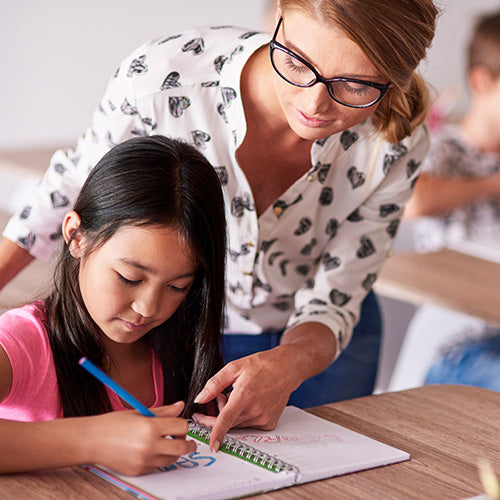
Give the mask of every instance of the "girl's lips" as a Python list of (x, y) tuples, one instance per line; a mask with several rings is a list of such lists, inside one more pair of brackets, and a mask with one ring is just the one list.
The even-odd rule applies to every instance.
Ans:
[(121, 318), (122, 323), (129, 329), (133, 331), (134, 330), (139, 330), (144, 328), (145, 326), (145, 324), (140, 324), (142, 325), (135, 324), (122, 319)]
[(296, 113), (299, 120), (302, 124), (308, 127), (314, 128), (318, 128), (326, 126), (332, 123), (332, 120), (322, 120), (308, 115), (297, 109), (296, 108)]

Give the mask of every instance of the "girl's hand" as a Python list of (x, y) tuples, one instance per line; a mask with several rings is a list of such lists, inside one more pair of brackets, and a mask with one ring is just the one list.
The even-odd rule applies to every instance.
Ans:
[(128, 411), (119, 411), (92, 417), (93, 423), (88, 436), (82, 436), (85, 440), (92, 436), (90, 445), (95, 449), (93, 462), (107, 467), (119, 473), (134, 476), (151, 472), (157, 468), (170, 465), (176, 461), (180, 455), (187, 455), (196, 451), (196, 445), (194, 441), (185, 439), (188, 428), (188, 421), (176, 417), (182, 412), (184, 405), (183, 401), (152, 410), (158, 418), (147, 417), (134, 410)]

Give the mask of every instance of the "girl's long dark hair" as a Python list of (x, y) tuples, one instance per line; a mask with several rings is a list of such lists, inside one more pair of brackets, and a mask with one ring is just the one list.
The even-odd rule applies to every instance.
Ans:
[[(183, 399), (187, 404), (183, 415), (190, 415), (194, 408), (193, 400), (205, 383), (222, 365), (220, 346), (224, 301), (224, 280), (226, 233), (222, 190), (216, 172), (202, 154), (184, 142), (161, 136), (151, 136), (128, 140), (110, 150), (98, 163), (87, 179), (74, 206), (82, 221), (77, 231), (84, 235), (86, 255), (106, 242), (123, 225), (163, 225), (175, 228), (185, 239), (199, 267), (190, 291), (176, 312), (163, 324), (149, 332), (145, 337), (159, 355), (164, 375), (164, 405)], [(86, 310), (78, 284), (80, 261), (72, 257), (66, 244), (62, 250), (56, 266), (54, 289), (45, 302), (48, 332), (54, 358), (61, 401), (61, 417), (99, 414), (112, 409), (103, 385), (78, 365), (80, 356), (86, 356), (101, 366), (109, 366), (100, 331)]]

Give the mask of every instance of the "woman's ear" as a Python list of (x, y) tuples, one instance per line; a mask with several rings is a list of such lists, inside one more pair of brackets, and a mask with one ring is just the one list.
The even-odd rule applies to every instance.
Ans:
[(81, 219), (77, 212), (71, 211), (66, 213), (63, 220), (62, 227), (62, 233), (66, 244), (68, 244), (71, 255), (76, 258), (80, 258), (82, 255), (82, 246), (83, 238), (81, 234), (77, 231), (79, 228), (81, 223)]

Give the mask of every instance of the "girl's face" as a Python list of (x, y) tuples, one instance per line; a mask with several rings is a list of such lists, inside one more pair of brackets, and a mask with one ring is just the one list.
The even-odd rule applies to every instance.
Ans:
[[(107, 338), (118, 343), (132, 343), (140, 339), (153, 328), (165, 322), (176, 310), (186, 296), (194, 280), (197, 269), (197, 265), (183, 239), (177, 230), (163, 226), (137, 226), (129, 225), (122, 227), (105, 243), (86, 256), (81, 257), (79, 276), (79, 283), (83, 299), (89, 314)], [(83, 237), (71, 247), (73, 256), (77, 256), (86, 243)]]
[[(276, 40), (283, 45), (309, 62), (324, 78), (347, 77), (383, 84), (387, 84), (359, 46), (345, 35), (341, 30), (322, 23), (302, 11), (287, 11), (284, 15)], [(311, 87), (305, 88), (296, 87), (282, 79), (277, 73), (273, 71), (273, 86), (278, 101), (291, 129), (300, 137), (307, 140), (316, 140), (340, 132), (361, 122), (374, 113), (379, 103), (367, 108), (351, 108), (338, 103), (331, 98), (325, 85), (321, 83), (317, 83)]]

